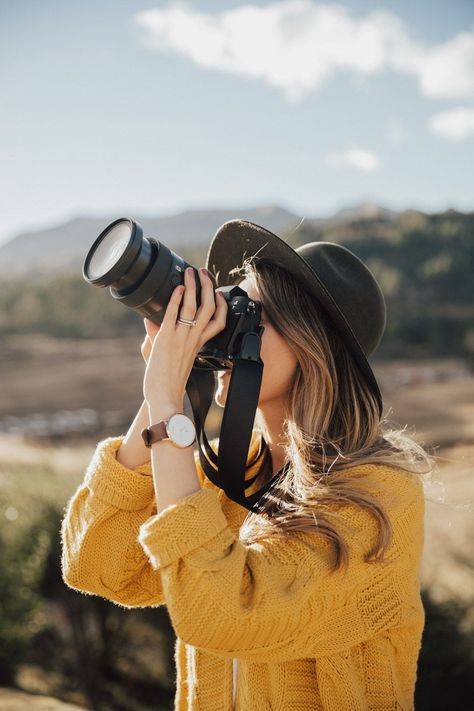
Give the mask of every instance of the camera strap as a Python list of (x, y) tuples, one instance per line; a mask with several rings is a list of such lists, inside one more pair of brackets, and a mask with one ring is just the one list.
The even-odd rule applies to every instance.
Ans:
[(251, 463), (247, 464), (249, 450), (258, 402), (263, 371), (263, 364), (260, 358), (260, 335), (253, 331), (243, 334), (241, 351), (234, 359), (226, 402), (223, 415), (217, 456), (209, 443), (203, 427), (214, 396), (215, 382), (214, 371), (193, 367), (186, 388), (193, 412), (199, 451), (200, 462), (205, 474), (215, 485), (224, 490), (228, 497), (251, 511), (258, 513), (262, 507), (259, 501), (286, 472), (286, 464), (262, 487), (247, 497), (245, 492), (256, 479), (257, 475), (245, 480), (247, 466), (251, 466), (268, 455), (268, 449), (261, 447)]

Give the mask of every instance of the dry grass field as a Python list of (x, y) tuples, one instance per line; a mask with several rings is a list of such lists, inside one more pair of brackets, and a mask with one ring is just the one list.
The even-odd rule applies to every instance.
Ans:
[[(0, 401), (0, 524), (6, 541), (30, 526), (32, 513), (51, 503), (59, 510), (63, 509), (82, 478), (97, 442), (105, 436), (125, 432), (142, 400), (141, 388), (144, 364), (140, 352), (141, 338), (88, 341), (17, 336), (2, 340), (0, 350), (0, 375), (2, 382)], [(471, 611), (464, 623), (474, 629), (474, 559), (471, 542), (474, 530), (474, 376), (458, 358), (432, 361), (408, 361), (374, 362), (373, 366), (383, 394), (386, 417), (396, 426), (404, 426), (419, 441), (437, 455), (437, 466), (426, 489), (425, 543), (421, 580), (437, 601), (458, 597), (469, 604)], [(14, 711), (27, 708), (56, 711), (79, 708), (49, 697), (51, 689), (26, 666), (20, 669), (18, 682), (23, 691), (0, 688), (0, 707)], [(206, 431), (209, 438), (218, 434), (222, 410), (213, 404), (206, 422)]]
[[(39, 436), (77, 434), (81, 432), (92, 438), (103, 432), (115, 432), (128, 426), (142, 400), (142, 384), (144, 365), (140, 351), (141, 337), (96, 340), (62, 339), (33, 334), (4, 336), (0, 340), (0, 376), (2, 384), (0, 399), (0, 431), (15, 431), (35, 434)], [(449, 446), (460, 441), (474, 441), (474, 403), (473, 390), (474, 376), (461, 359), (449, 358), (435, 361), (423, 360), (371, 361), (384, 396), (385, 408), (391, 418), (403, 424), (415, 425), (418, 433), (432, 439), (432, 444)], [(207, 428), (212, 437), (222, 411), (214, 405), (210, 410)]]
[[(20, 527), (22, 515), (27, 516), (26, 501), (50, 498), (62, 506), (83, 475), (97, 441), (104, 436), (125, 431), (141, 401), (141, 384), (144, 365), (140, 353), (141, 338), (84, 341), (31, 336), (16, 336), (4, 339), (0, 360), (2, 387), (0, 403), (0, 486), (4, 505), (0, 514)], [(470, 544), (474, 530), (474, 376), (462, 361), (454, 358), (434, 361), (405, 361), (375, 362), (373, 366), (383, 393), (386, 413), (390, 420), (408, 428), (418, 441), (435, 448), (438, 463), (427, 491), (425, 540), (425, 554), (422, 577), (437, 597), (458, 596), (474, 601), (474, 558)], [(70, 418), (70, 431), (61, 431), (58, 424), (68, 422), (68, 414), (82, 411), (96, 414), (84, 420), (82, 432), (74, 430), (74, 420)], [(222, 410), (213, 405), (209, 414), (206, 430), (209, 437), (215, 436)], [(48, 428), (54, 424), (53, 436), (48, 436)]]
[[(141, 385), (144, 365), (140, 352), (141, 338), (113, 339), (90, 341), (21, 335), (4, 338), (1, 343), (0, 356), (3, 383), (0, 404), (0, 442), (1, 487), (10, 489), (13, 498), (20, 497), (23, 485), (34, 496), (49, 495), (60, 503), (81, 479), (96, 443), (102, 437), (126, 430), (142, 400)], [(473, 559), (468, 543), (474, 530), (474, 376), (463, 362), (457, 359), (438, 360), (374, 362), (373, 367), (382, 389), (386, 413), (389, 419), (408, 428), (419, 442), (434, 448), (439, 459), (427, 498), (424, 578), (431, 582), (438, 594), (458, 594), (474, 598)], [(208, 417), (206, 430), (209, 437), (217, 435), (222, 410), (213, 404)], [(89, 412), (89, 419), (75, 420), (70, 413)], [(46, 489), (43, 478), (54, 477)], [(43, 472), (38, 478), (30, 475), (32, 471)], [(70, 427), (61, 431), (61, 421)], [(467, 558), (465, 566), (457, 558)]]
[(78, 711), (84, 707), (73, 704), (67, 703), (49, 696), (42, 696), (28, 693), (8, 688), (0, 688), (0, 708), (4, 711), (25, 711), (25, 709), (36, 711)]

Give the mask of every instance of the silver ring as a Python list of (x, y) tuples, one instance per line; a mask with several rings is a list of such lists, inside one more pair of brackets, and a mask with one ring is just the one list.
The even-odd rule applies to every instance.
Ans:
[(177, 321), (177, 323), (181, 323), (185, 325), (195, 326), (197, 322), (196, 320), (190, 320), (178, 318)]

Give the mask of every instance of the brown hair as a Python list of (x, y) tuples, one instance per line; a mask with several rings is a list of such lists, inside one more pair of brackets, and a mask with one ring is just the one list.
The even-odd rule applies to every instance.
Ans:
[[(287, 468), (275, 487), (260, 500), (260, 513), (249, 512), (241, 528), (240, 538), (248, 543), (255, 542), (263, 537), (287, 535), (294, 531), (317, 531), (335, 545), (335, 570), (348, 564), (348, 547), (338, 528), (330, 519), (338, 517), (335, 504), (352, 504), (369, 512), (378, 523), (378, 536), (375, 544), (366, 555), (366, 561), (373, 557), (378, 561), (382, 560), (393, 535), (390, 520), (377, 499), (367, 488), (361, 488), (359, 479), (348, 474), (350, 469), (361, 465), (374, 464), (399, 468), (400, 473), (423, 479), (431, 476), (436, 457), (430, 454), (407, 433), (385, 417), (380, 418), (376, 399), (352, 356), (319, 303), (286, 271), (271, 263), (260, 261), (256, 263), (250, 257), (230, 273), (241, 277), (234, 280), (237, 285), (243, 277), (249, 277), (257, 291), (270, 323), (294, 351), (298, 362), (293, 381), (288, 394), (284, 425)], [(257, 491), (272, 475), (268, 450), (258, 470), (258, 477), (251, 490)], [(266, 449), (264, 424), (257, 409), (256, 428), (262, 435), (262, 446)]]

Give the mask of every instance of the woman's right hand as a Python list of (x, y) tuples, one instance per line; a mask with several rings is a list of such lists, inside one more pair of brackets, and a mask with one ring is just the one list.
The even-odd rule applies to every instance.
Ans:
[[(141, 352), (146, 364), (148, 361), (149, 357), (152, 346), (152, 342), (149, 336), (148, 332), (147, 332), (141, 346)], [(162, 325), (156, 325), (158, 332)], [(145, 324), (145, 318), (144, 321)]]

